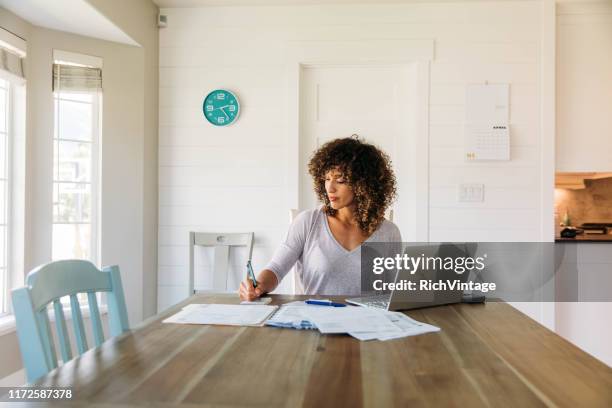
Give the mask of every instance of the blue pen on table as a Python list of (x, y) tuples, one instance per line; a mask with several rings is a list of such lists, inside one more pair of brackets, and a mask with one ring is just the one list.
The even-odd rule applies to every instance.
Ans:
[(249, 277), (252, 281), (254, 289), (255, 288), (257, 288), (258, 283), (257, 283), (253, 269), (251, 263), (250, 259), (248, 262), (247, 260), (247, 272)]
[(345, 307), (346, 305), (341, 303), (331, 302), (333, 301), (325, 300), (310, 299), (305, 301), (306, 304), (324, 306), (341, 307)]

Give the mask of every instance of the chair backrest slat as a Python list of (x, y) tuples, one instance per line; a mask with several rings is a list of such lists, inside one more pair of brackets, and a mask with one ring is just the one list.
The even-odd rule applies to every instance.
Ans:
[(66, 362), (72, 359), (72, 354), (70, 345), (70, 341), (68, 336), (62, 304), (60, 300), (58, 299), (53, 301), (54, 310), (56, 331), (63, 361)]
[[(305, 293), (301, 279), (297, 272), (297, 268), (295, 266), (290, 269), (290, 275), (293, 281), (293, 294), (300, 295)], [(289, 209), (289, 223), (291, 226), (295, 220), (300, 213), (299, 209)]]
[(39, 324), (41, 328), (40, 332), (41, 334), (43, 347), (45, 351), (45, 354), (48, 366), (52, 368), (57, 368), (57, 357), (50, 328), (47, 306), (38, 311), (37, 316)]
[(227, 285), (229, 266), (229, 246), (222, 245), (224, 246), (215, 246), (213, 260), (214, 258), (213, 271), (213, 283), (212, 281), (213, 290), (218, 291), (227, 291)]
[(92, 330), (94, 341), (97, 347), (104, 342), (104, 338), (101, 321), (95, 292), (88, 292), (88, 300), (90, 317), (92, 325)]
[(83, 354), (88, 348), (88, 346), (84, 328), (82, 316), (78, 299), (76, 294), (72, 294), (70, 297), (71, 310), (73, 325), (75, 340), (79, 354)]

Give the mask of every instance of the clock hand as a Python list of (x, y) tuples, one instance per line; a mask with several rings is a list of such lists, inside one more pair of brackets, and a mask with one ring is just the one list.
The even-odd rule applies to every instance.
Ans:
[(230, 118), (229, 117), (223, 108), (222, 106), (221, 108), (219, 108), (224, 114), (229, 121)]

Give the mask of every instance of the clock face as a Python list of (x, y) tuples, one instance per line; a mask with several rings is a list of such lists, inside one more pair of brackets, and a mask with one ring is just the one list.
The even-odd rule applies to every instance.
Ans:
[(226, 126), (232, 124), (238, 118), (240, 107), (237, 97), (232, 93), (226, 90), (219, 89), (209, 93), (204, 100), (203, 105), (203, 113), (206, 119), (212, 124), (216, 126)]

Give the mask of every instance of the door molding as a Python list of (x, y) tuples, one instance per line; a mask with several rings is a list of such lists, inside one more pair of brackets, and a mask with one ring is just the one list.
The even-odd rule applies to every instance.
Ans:
[[(402, 140), (396, 140), (398, 152), (406, 150), (410, 152), (408, 159), (397, 163), (399, 169), (410, 165), (415, 178), (414, 200), (407, 200), (407, 212), (412, 212), (410, 223), (415, 226), (415, 231), (402, 231), (404, 241), (429, 241), (429, 108), (430, 62), (434, 57), (434, 39), (399, 39), (395, 40), (336, 41), (329, 42), (313, 41), (289, 42), (286, 49), (287, 105), (287, 126), (288, 132), (286, 166), (286, 172), (288, 192), (287, 202), (290, 208), (298, 209), (300, 201), (300, 176), (299, 171), (300, 153), (299, 149), (300, 133), (300, 106), (302, 75), (303, 68), (308, 67), (371, 65), (389, 65), (396, 64), (405, 66), (410, 77), (409, 81), (415, 90), (411, 103), (410, 128), (416, 136), (416, 145), (414, 150), (409, 150), (410, 146), (402, 145)], [(396, 212), (396, 216), (402, 217), (402, 210)], [(402, 184), (408, 184), (397, 181), (400, 192)]]

